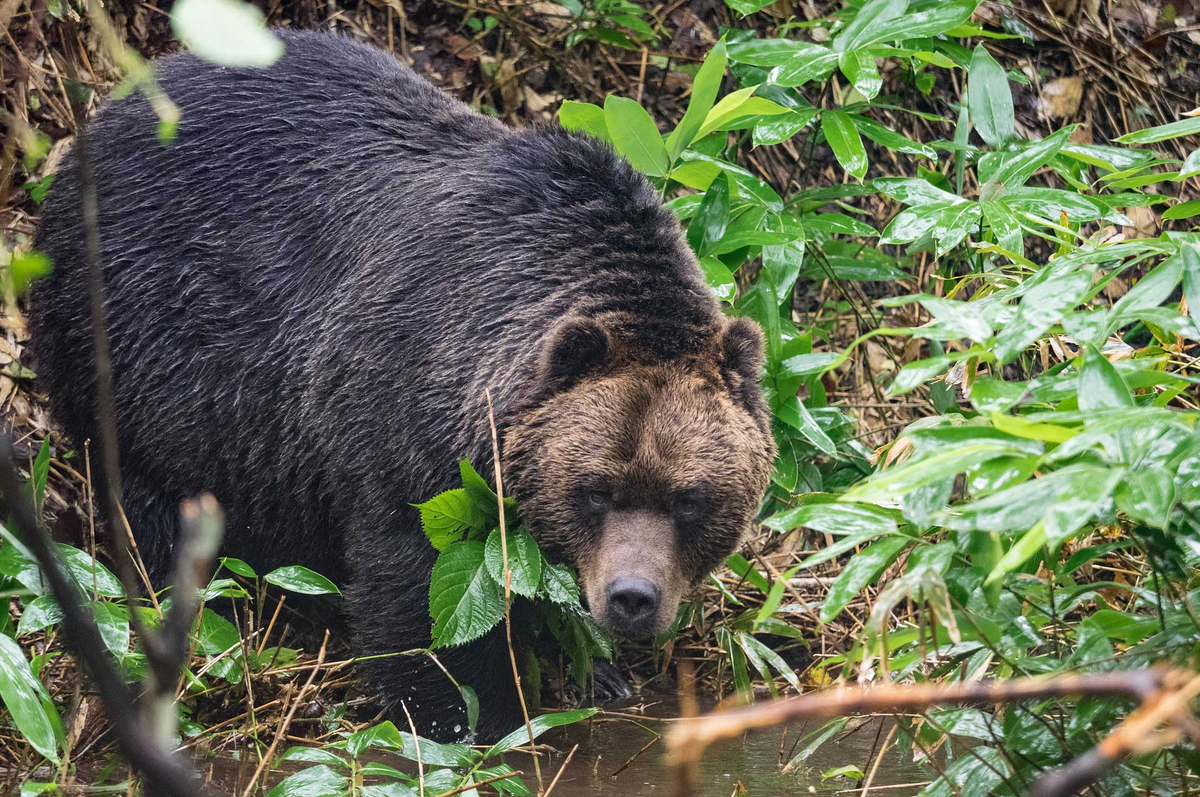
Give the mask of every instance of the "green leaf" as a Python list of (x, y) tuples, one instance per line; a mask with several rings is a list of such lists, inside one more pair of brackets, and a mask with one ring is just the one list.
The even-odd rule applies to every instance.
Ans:
[(259, 9), (239, 0), (181, 0), (171, 8), (172, 28), (176, 36), (185, 43), (192, 52), (204, 59), (223, 66), (267, 67), (273, 64), (284, 54), (283, 42), (265, 27), (266, 19)]
[(235, 574), (247, 578), (257, 578), (257, 573), (253, 568), (241, 559), (230, 557), (221, 557), (219, 561), (221, 566), (226, 568)]
[(726, 63), (726, 44), (722, 39), (709, 52), (694, 79), (688, 105), (683, 118), (667, 138), (666, 147), (670, 160), (675, 161), (685, 148), (691, 145), (713, 106), (724, 75)]
[(653, 176), (662, 176), (669, 170), (671, 159), (653, 120), (641, 105), (630, 99), (610, 95), (605, 99), (604, 112), (607, 126), (615, 149), (638, 170)]
[(1179, 203), (1166, 210), (1162, 215), (1163, 220), (1174, 220), (1178, 219), (1189, 218), (1200, 215), (1200, 200), (1190, 200), (1190, 201)]
[(487, 516), (482, 513), (464, 488), (457, 488), (442, 493), (423, 503), (416, 505), (419, 510), (423, 529), (434, 548), (442, 551), (462, 537), (464, 531), (481, 531), (487, 522)]
[(1129, 144), (1147, 144), (1194, 134), (1200, 133), (1200, 115), (1186, 118), (1164, 125), (1149, 128), (1125, 134), (1115, 139), (1118, 143)]
[(48, 257), (40, 252), (32, 250), (25, 250), (12, 253), (8, 267), (13, 293), (18, 296), (24, 293), (32, 281), (49, 275), (52, 269), (51, 263)]
[(16, 633), (19, 636), (35, 633), (62, 622), (63, 616), (62, 609), (52, 595), (44, 595), (34, 599), (24, 606)]
[(792, 63), (797, 60), (805, 60), (827, 57), (830, 52), (828, 48), (815, 44), (782, 38), (756, 38), (728, 44), (727, 51), (729, 60), (740, 63), (766, 68), (770, 68)]
[(430, 590), (430, 611), (433, 621), (432, 638), (434, 647), (450, 647), (464, 644), (482, 636), (503, 620), (505, 608), (502, 587), (490, 576), (485, 563), (485, 543), (476, 541), (463, 541), (451, 546), (439, 556), (432, 571)]
[(558, 564), (551, 564), (543, 559), (541, 589), (539, 596), (544, 596), (556, 604), (574, 606), (580, 606), (579, 591), (578, 586), (570, 571), (566, 566)]
[(837, 66), (839, 61), (839, 53), (818, 45), (810, 45), (805, 49), (797, 53), (791, 60), (774, 68), (768, 75), (768, 82), (785, 87), (797, 87), (814, 80), (821, 80), (829, 76)]
[(603, 109), (595, 104), (565, 100), (559, 110), (559, 121), (562, 127), (570, 131), (581, 132), (606, 142), (610, 140), (607, 123)]
[(840, 53), (856, 47), (868, 41), (874, 40), (871, 33), (883, 28), (890, 22), (902, 16), (909, 5), (908, 0), (869, 0), (858, 11), (850, 22), (833, 38), (832, 45), (834, 51)]
[(544, 714), (530, 720), (530, 728), (523, 726), (512, 732), (493, 745), (482, 758), (485, 760), (531, 742), (529, 731), (532, 730), (532, 738), (536, 739), (548, 730), (554, 728), (576, 723), (589, 718), (597, 713), (598, 708), (587, 708)]
[(734, 276), (720, 259), (716, 257), (705, 257), (700, 259), (700, 264), (706, 283), (721, 301), (733, 302), (736, 298), (737, 288)]
[(404, 750), (404, 742), (400, 732), (392, 721), (384, 721), (354, 733), (346, 738), (346, 749), (349, 754), (356, 758), (371, 747), (376, 747), (393, 750)]
[(1200, 147), (1189, 154), (1175, 179), (1178, 180), (1183, 180), (1200, 174)]
[[(511, 590), (517, 594), (531, 599), (535, 597), (541, 580), (541, 570), (542, 556), (536, 542), (532, 536), (522, 531), (511, 532), (507, 534), (509, 568), (511, 572)], [(485, 544), (485, 560), (489, 573), (502, 588), (504, 584), (503, 550), (500, 532), (497, 528), (491, 532)]]
[(826, 623), (835, 618), (867, 585), (877, 582), (883, 571), (911, 541), (904, 537), (889, 537), (875, 543), (853, 556), (831, 586), (821, 607), (820, 620)]
[(923, 156), (932, 160), (937, 161), (937, 153), (935, 149), (925, 144), (917, 142), (897, 133), (881, 124), (858, 114), (850, 114), (850, 118), (858, 131), (877, 144), (907, 154)]
[[(1165, 260), (1146, 275), (1113, 305), (1109, 315), (1109, 330), (1114, 329), (1140, 311), (1157, 307), (1167, 300), (1175, 290), (1183, 276), (1184, 250)], [(1195, 257), (1195, 252), (1191, 251), (1191, 256)]]
[(868, 480), (857, 484), (844, 494), (842, 500), (849, 502), (877, 503), (894, 501), (907, 492), (935, 483), (956, 475), (992, 458), (1009, 455), (1020, 455), (1025, 453), (1019, 446), (996, 440), (982, 440), (969, 445), (939, 452), (916, 462), (894, 467), (878, 472)]
[(265, 581), (295, 593), (312, 595), (325, 594), (340, 594), (338, 587), (327, 578), (303, 566), (294, 565), (277, 568), (263, 577)]
[(981, 43), (975, 47), (969, 69), (968, 98), (970, 118), (983, 139), (992, 147), (1000, 147), (1014, 135), (1015, 119), (1013, 100), (1006, 73)]
[(938, 36), (969, 21), (980, 0), (919, 0), (909, 5), (904, 13), (890, 20), (873, 24), (860, 39), (859, 46), (876, 43)]
[(801, 526), (836, 535), (869, 534), (880, 536), (894, 534), (898, 531), (894, 517), (887, 512), (874, 506), (842, 503), (806, 504), (777, 514), (763, 520), (763, 525), (780, 532), (788, 532)]
[(689, 223), (686, 235), (689, 244), (698, 257), (702, 259), (713, 254), (725, 233), (730, 221), (730, 202), (729, 179), (727, 174), (721, 173), (711, 183), (705, 193), (698, 210)]
[(882, 79), (878, 70), (874, 53), (860, 48), (841, 52), (839, 59), (839, 66), (843, 74), (860, 94), (868, 100), (872, 99), (877, 96), (882, 86)]
[(325, 765), (321, 764), (301, 771), (286, 778), (269, 791), (266, 797), (337, 797), (347, 792), (350, 783), (348, 778)]
[(1132, 518), (1160, 529), (1167, 529), (1170, 515), (1176, 499), (1176, 487), (1172, 472), (1162, 465), (1143, 468), (1131, 468), (1125, 474), (1125, 478), (1117, 485), (1116, 498), (1118, 507)]
[(298, 761), (310, 763), (323, 764), (332, 767), (346, 768), (349, 764), (336, 754), (329, 750), (315, 747), (299, 746), (292, 746), (280, 756), (279, 761)]
[(998, 333), (993, 349), (999, 363), (1006, 364), (1016, 358), (1025, 348), (1036, 340), (1051, 326), (1082, 301), (1092, 283), (1092, 274), (1088, 271), (1073, 271), (1052, 276), (1042, 281), (1031, 289), (1022, 297), (1015, 316)]
[(1112, 364), (1094, 345), (1088, 344), (1085, 348), (1083, 365), (1078, 384), (1078, 396), (1079, 408), (1083, 410), (1113, 407), (1131, 407), (1135, 405), (1128, 387)]
[(490, 524), (497, 523), (499, 518), (499, 509), (498, 498), (491, 486), (472, 466), (468, 459), (464, 459), (459, 462), (460, 476), (463, 487), (480, 516), (486, 518), (486, 523)]
[[(83, 592), (91, 594), (93, 590), (93, 576), (97, 595), (110, 598), (123, 598), (124, 594), (120, 581), (103, 565), (93, 559), (88, 553), (69, 545), (58, 543), (56, 549), (61, 561), (65, 564), (68, 575), (75, 580)], [(12, 577), (32, 592), (40, 594), (48, 592), (48, 583), (37, 564), (13, 545), (7, 544), (0, 548), (0, 575)]]
[(130, 622), (127, 608), (123, 605), (100, 601), (88, 602), (95, 622), (105, 645), (111, 652), (120, 657), (125, 655), (129, 651), (130, 633)]
[(848, 174), (860, 180), (865, 176), (868, 166), (867, 155), (858, 132), (849, 114), (838, 110), (828, 110), (822, 113), (821, 120), (822, 129), (839, 163)]
[(22, 737), (40, 754), (54, 763), (58, 763), (59, 736), (57, 715), (52, 719), (49, 712), (54, 712), (54, 705), (41, 682), (35, 677), (21, 649), (12, 638), (0, 634), (0, 696)]

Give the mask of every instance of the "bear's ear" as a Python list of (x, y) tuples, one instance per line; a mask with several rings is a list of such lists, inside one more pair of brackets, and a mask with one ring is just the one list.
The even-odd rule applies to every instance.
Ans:
[(567, 389), (604, 363), (609, 353), (611, 345), (609, 335), (600, 324), (590, 318), (575, 317), (565, 319), (556, 325), (549, 333), (544, 349), (540, 371), (543, 388), (556, 392)]
[(748, 318), (740, 317), (731, 319), (722, 334), (719, 353), (722, 375), (734, 399), (744, 406), (756, 419), (766, 416), (766, 408), (763, 400), (760, 382), (764, 359), (764, 336), (758, 324)]

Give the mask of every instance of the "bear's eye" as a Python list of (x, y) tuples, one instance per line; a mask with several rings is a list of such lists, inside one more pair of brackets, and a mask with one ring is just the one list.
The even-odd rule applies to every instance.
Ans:
[(590, 490), (587, 494), (587, 503), (590, 508), (595, 509), (602, 509), (607, 507), (611, 501), (611, 497), (608, 493), (601, 490)]
[(673, 514), (682, 519), (693, 519), (698, 516), (701, 510), (701, 503), (696, 499), (689, 496), (680, 496), (673, 501), (672, 508)]

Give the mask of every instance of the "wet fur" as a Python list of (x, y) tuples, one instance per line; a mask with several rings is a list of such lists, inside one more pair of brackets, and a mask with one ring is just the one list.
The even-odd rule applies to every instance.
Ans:
[[(456, 459), (467, 455), (486, 475), (491, 458), (484, 388), (492, 390), (509, 482), (544, 545), (586, 570), (600, 540), (568, 515), (566, 495), (578, 472), (626, 468), (608, 459), (635, 450), (646, 435), (662, 437), (629, 472), (640, 478), (700, 479), (731, 509), (725, 521), (679, 534), (679, 566), (689, 582), (732, 548), (764, 489), (773, 450), (757, 384), (762, 340), (753, 325), (725, 321), (670, 213), (645, 181), (601, 144), (554, 129), (511, 130), (437, 91), (387, 54), (334, 35), (289, 32), (284, 59), (267, 70), (219, 68), (182, 54), (158, 61), (158, 81), (183, 112), (175, 145), (158, 145), (154, 113), (140, 97), (111, 103), (89, 126), (99, 201), (127, 514), (153, 574), (160, 579), (172, 557), (178, 501), (206, 489), (217, 495), (229, 519), (224, 551), (260, 568), (302, 563), (347, 584), (345, 604), (359, 655), (407, 650), (429, 644), (428, 577), (435, 558), (410, 504), (457, 485)], [(35, 245), (54, 260), (54, 274), (34, 288), (30, 317), (37, 370), (58, 418), (77, 442), (93, 436), (93, 382), (76, 161), (69, 154), (55, 182)], [(421, 731), (441, 739), (460, 735), (466, 721), (458, 691), (430, 661), (420, 656), (379, 659), (363, 666), (389, 706), (406, 699)], [(515, 728), (519, 713), (501, 634), (438, 655), (481, 699), (480, 733), (489, 737)]]

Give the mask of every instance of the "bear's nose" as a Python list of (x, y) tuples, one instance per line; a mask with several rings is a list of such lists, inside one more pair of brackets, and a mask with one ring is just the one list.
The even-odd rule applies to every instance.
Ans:
[(621, 576), (609, 583), (605, 592), (608, 605), (608, 612), (616, 628), (624, 634), (632, 636), (647, 636), (651, 634), (660, 603), (661, 591), (654, 583), (645, 578)]

